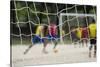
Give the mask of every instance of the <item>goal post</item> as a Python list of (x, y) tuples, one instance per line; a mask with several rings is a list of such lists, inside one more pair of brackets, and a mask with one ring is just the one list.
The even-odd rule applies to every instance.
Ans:
[[(67, 16), (68, 18), (69, 16), (75, 16), (76, 17), (76, 20), (78, 17), (93, 17), (96, 22), (96, 14), (84, 14), (84, 13), (60, 13), (60, 16), (59, 16), (59, 24), (60, 26), (59, 27), (60, 29), (59, 29), (60, 30), (60, 42), (63, 43), (62, 27), (63, 27), (63, 21), (62, 20), (63, 19), (63, 16)], [(77, 21), (77, 23), (81, 23)], [(67, 21), (71, 19), (66, 20)], [(71, 33), (69, 32), (69, 33)], [(70, 24), (69, 24), (70, 25)], [(70, 26), (69, 26), (70, 27)], [(70, 30), (70, 29), (69, 29)], [(71, 36), (71, 35), (70, 36)]]

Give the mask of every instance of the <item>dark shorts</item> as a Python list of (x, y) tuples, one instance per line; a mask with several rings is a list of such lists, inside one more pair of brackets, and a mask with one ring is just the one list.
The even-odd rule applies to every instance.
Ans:
[(33, 44), (34, 43), (39, 43), (37, 42), (43, 43), (44, 41), (44, 39), (37, 35), (35, 35), (32, 39)]
[(96, 44), (96, 39), (90, 39), (90, 44)]
[(56, 35), (52, 36), (54, 35), (47, 35), (48, 40), (57, 40), (55, 39), (60, 38)]
[(44, 43), (44, 41), (45, 39), (50, 40), (57, 40), (55, 39), (60, 38), (56, 35), (54, 36), (48, 35), (46, 36), (41, 38), (40, 36), (36, 35), (32, 38), (32, 42), (35, 44), (36, 43)]

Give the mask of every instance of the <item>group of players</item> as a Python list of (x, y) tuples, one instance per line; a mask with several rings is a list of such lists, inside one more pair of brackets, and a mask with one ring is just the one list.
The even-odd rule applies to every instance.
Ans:
[(72, 41), (75, 45), (77, 41), (81, 47), (81, 42), (83, 47), (84, 45), (88, 46), (87, 42), (88, 43), (89, 42), (90, 43), (89, 50), (89, 57), (91, 57), (91, 52), (94, 45), (94, 57), (96, 57), (96, 52), (97, 48), (96, 41), (96, 30), (97, 30), (95, 21), (94, 20), (87, 26), (85, 26), (76, 28), (72, 28), (71, 31), (71, 33)]
[[(43, 25), (42, 24), (37, 27), (36, 34), (33, 38), (32, 41), (33, 42), (32, 45), (31, 45), (25, 50), (24, 54), (25, 54), (29, 51), (32, 46), (34, 46), (35, 43), (38, 39), (38, 41), (43, 43), (43, 52), (45, 53), (49, 53), (46, 51), (46, 47), (50, 41), (53, 41), (54, 45), (53, 50), (54, 48), (54, 52), (57, 52), (56, 47), (58, 43), (59, 36), (58, 35), (57, 25), (53, 22), (54, 23), (50, 23), (49, 26)], [(93, 45), (94, 47), (94, 57), (96, 57), (96, 25), (95, 21), (93, 21), (87, 26), (80, 27), (76, 28), (72, 28), (71, 30), (71, 34), (70, 32), (72, 39), (72, 40), (76, 42), (78, 39), (79, 42), (83, 42), (82, 43), (87, 45), (88, 39), (90, 43), (89, 52), (89, 57), (91, 57), (91, 52)], [(64, 33), (62, 29), (62, 33), (64, 37)]]
[(43, 44), (43, 53), (49, 53), (46, 51), (46, 47), (51, 40), (54, 44), (54, 47), (53, 48), (55, 52), (58, 51), (54, 48), (56, 48), (58, 39), (59, 37), (58, 38), (57, 25), (53, 22), (48, 25), (50, 26), (47, 26), (42, 24), (37, 27), (35, 35), (32, 40), (33, 44), (28, 47), (29, 48), (25, 50), (24, 54), (25, 54), (29, 51), (32, 46), (34, 46), (34, 45), (36, 41), (44, 43)]

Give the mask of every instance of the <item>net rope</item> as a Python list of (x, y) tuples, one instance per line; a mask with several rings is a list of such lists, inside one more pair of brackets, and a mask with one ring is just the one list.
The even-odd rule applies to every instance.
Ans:
[[(21, 8), (17, 8), (16, 5), (17, 7), (16, 2), (15, 0), (14, 1), (14, 3), (15, 9), (10, 9), (13, 10), (14, 10), (16, 14), (16, 16), (17, 22), (15, 23), (11, 22), (11, 24), (16, 24), (18, 27), (19, 31), (19, 35), (15, 34), (12, 33), (11, 35), (13, 36), (20, 37), (21, 43), (22, 45), (23, 43), (22, 35), (23, 36), (27, 36), (27, 37), (31, 36), (31, 43), (32, 41), (33, 35), (37, 35), (33, 33), (31, 27), (32, 24), (35, 25), (41, 25), (40, 21), (40, 17), (39, 19), (38, 14), (42, 14), (47, 16), (48, 24), (42, 24), (45, 26), (49, 26), (50, 24), (50, 19), (49, 15), (56, 16), (59, 18), (61, 17), (58, 15), (64, 11), (66, 11), (67, 14), (68, 12), (68, 10), (75, 8), (75, 13), (78, 14), (77, 9), (78, 6), (81, 6), (79, 5), (74, 5), (70, 7), (67, 7), (68, 6), (66, 5), (66, 8), (63, 9), (59, 11), (59, 9), (57, 3), (56, 4), (56, 8), (57, 12), (55, 13), (50, 13), (48, 12), (48, 8), (46, 3), (44, 3), (45, 5), (46, 12), (42, 12), (38, 11), (37, 10), (35, 3), (33, 1), (33, 6), (35, 10), (34, 11), (28, 6), (28, 2), (27, 1), (25, 2), (26, 6)], [(70, 39), (72, 43), (72, 38), (71, 34), (70, 23), (69, 22), (76, 19), (77, 21), (78, 28), (80, 28), (80, 23), (78, 17), (79, 16), (76, 16), (70, 19), (68, 15), (67, 18), (67, 20), (63, 20), (65, 21), (61, 24), (60, 23), (56, 26), (58, 27), (62, 26), (67, 22), (69, 30), (70, 31), (63, 36), (62, 37), (62, 38), (66, 36), (70, 35)], [(28, 19), (28, 21), (26, 22), (20, 22), (18, 16), (17, 17), (18, 12), (16, 11), (20, 11), (25, 9), (27, 9)], [(21, 31), (21, 28), (19, 24), (26, 24), (29, 23), (30, 31), (31, 34), (25, 35), (27, 34), (23, 34)], [(33, 20), (32, 22), (30, 19), (30, 15), (29, 10), (32, 14), (33, 12), (36, 16), (38, 21), (38, 24), (36, 23), (37, 21)], [(84, 10), (85, 10), (84, 16), (86, 17), (86, 21), (87, 27), (89, 25), (88, 22), (87, 16), (85, 16), (87, 12), (86, 10), (86, 6), (84, 6)], [(93, 7), (94, 12), (94, 16), (96, 14), (95, 11), (95, 10)], [(42, 38), (46, 38), (48, 39), (50, 38), (44, 37)], [(61, 38), (57, 38), (55, 39), (59, 39)]]
[[(15, 0), (14, 1), (14, 3), (15, 9), (11, 9), (11, 10), (15, 11), (16, 17), (15, 15), (17, 22), (13, 23), (15, 22), (11, 22), (11, 24), (13, 24), (17, 25), (19, 31), (19, 35), (17, 34), (12, 33), (11, 36), (19, 37), (20, 39), (20, 44), (23, 45), (23, 41), (22, 37), (24, 36), (29, 37), (31, 37), (31, 43), (33, 44), (32, 40), (33, 36), (33, 35), (37, 35), (32, 32), (32, 28), (31, 25), (40, 25), (49, 26), (50, 24), (50, 19), (49, 15), (56, 16), (58, 17), (56, 18), (60, 18), (60, 15), (58, 15), (64, 11), (66, 11), (65, 14), (69, 13), (68, 12), (68, 10), (70, 10), (74, 8), (75, 8), (75, 14), (79, 14), (78, 13), (77, 9), (78, 11), (77, 7), (81, 5), (73, 5), (72, 7), (68, 7), (66, 4), (66, 8), (63, 9), (59, 11), (58, 5), (56, 2), (56, 8), (57, 12), (55, 13), (49, 13), (47, 5), (47, 3), (44, 3), (45, 5), (46, 12), (43, 12), (37, 11), (37, 8), (35, 2), (33, 2), (33, 7), (35, 10), (34, 11), (28, 6), (28, 2), (26, 0), (25, 3), (26, 6), (21, 8), (17, 8), (17, 5)], [(80, 24), (78, 23), (80, 23), (78, 17), (79, 16), (72, 17), (74, 18), (69, 18), (69, 16), (65, 15), (67, 16), (67, 20), (64, 20), (63, 23), (60, 23), (56, 26), (58, 27), (62, 26), (67, 23), (68, 25), (68, 31), (70, 31), (63, 36), (61, 35), (62, 37), (62, 38), (66, 36), (70, 35), (71, 44), (72, 42), (73, 44), (71, 33), (72, 32), (70, 28), (70, 21), (72, 21), (76, 19), (77, 20), (77, 24), (78, 28), (80, 28)], [(21, 11), (25, 9), (27, 9), (28, 21), (26, 22), (20, 22), (18, 16), (18, 11)], [(31, 34), (26, 34), (22, 33), (21, 28), (19, 24), (26, 24), (29, 23), (30, 33)], [(48, 22), (48, 24), (41, 24), (40, 22), (40, 18), (39, 18), (38, 14), (46, 15)], [(38, 24), (36, 20), (31, 21), (30, 18), (30, 12), (36, 15), (38, 22)], [(89, 25), (88, 22), (88, 18), (87, 17), (89, 16), (86, 16), (87, 12), (86, 10), (86, 6), (84, 6), (85, 14), (84, 12), (84, 17), (86, 17), (86, 21), (87, 27)], [(28, 60), (32, 60), (32, 58), (28, 59), (30, 58), (27, 59), (23, 58), (21, 59), (17, 59), (14, 61), (15, 63), (21, 61), (22, 61), (25, 60), (23, 61)], [(95, 9), (93, 8), (94, 15), (96, 15)], [(53, 39), (60, 40), (60, 38), (59, 38), (55, 38)], [(47, 37), (42, 37), (45, 38), (50, 39)], [(52, 39), (51, 42), (52, 43), (53, 43)], [(60, 19), (57, 20), (60, 21)], [(63, 44), (65, 43), (63, 42), (62, 42)], [(94, 18), (96, 18), (95, 16)], [(60, 28), (59, 30), (61, 30)], [(61, 32), (59, 33), (61, 34)], [(90, 40), (90, 37), (89, 38)]]

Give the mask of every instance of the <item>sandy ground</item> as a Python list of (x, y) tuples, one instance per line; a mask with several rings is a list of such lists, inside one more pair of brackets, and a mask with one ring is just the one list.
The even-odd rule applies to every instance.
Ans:
[(44, 54), (42, 51), (43, 45), (40, 45), (38, 44), (33, 47), (31, 49), (26, 55), (23, 54), (24, 50), (29, 46), (25, 45), (20, 45), (12, 46), (12, 67), (21, 67), (31, 65), (36, 65), (47, 64), (51, 64), (66, 63), (72, 63), (87, 62), (95, 62), (96, 60), (96, 58), (91, 57), (93, 58), (90, 58), (88, 56), (88, 47), (80, 47), (80, 49), (78, 44), (75, 48), (74, 45), (58, 45), (57, 47), (58, 51), (59, 52), (55, 53), (54, 52), (52, 49), (54, 45), (50, 45), (50, 43), (47, 47), (48, 54)]

